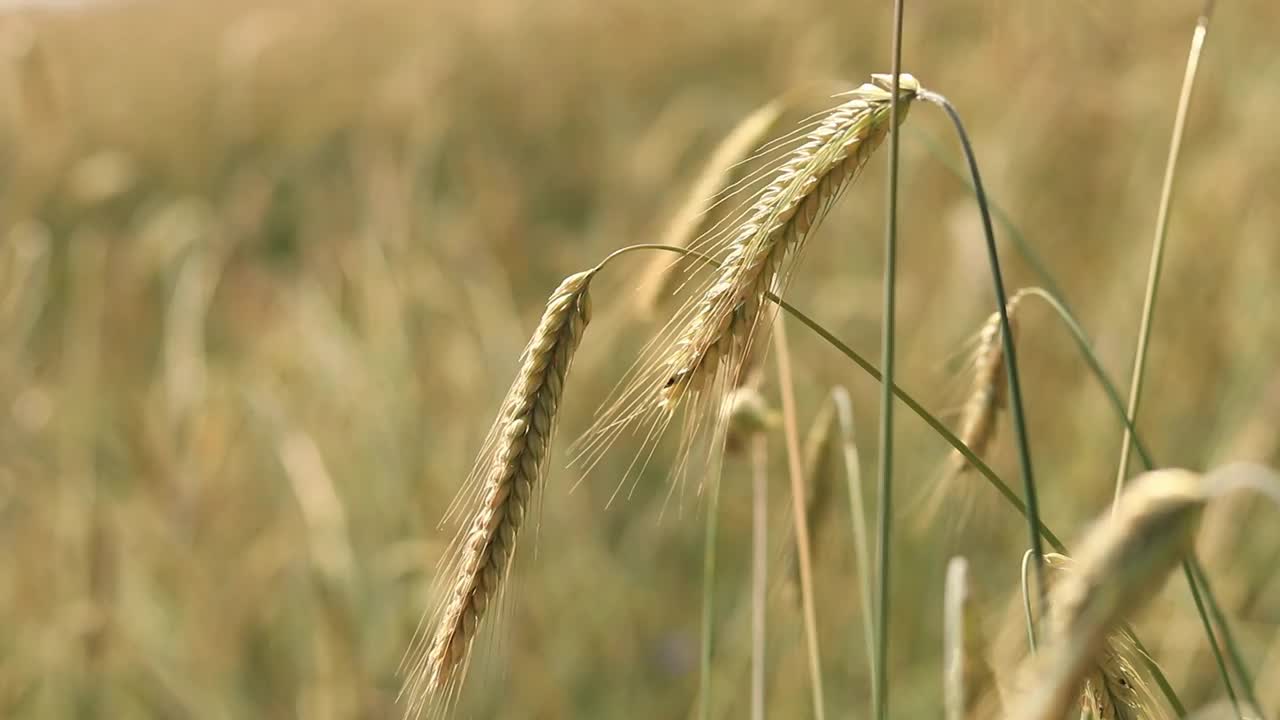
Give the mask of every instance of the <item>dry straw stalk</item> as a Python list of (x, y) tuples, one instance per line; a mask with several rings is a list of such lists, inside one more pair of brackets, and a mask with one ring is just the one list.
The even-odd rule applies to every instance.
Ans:
[(948, 564), (944, 600), (944, 689), (946, 720), (977, 720), (992, 716), (989, 703), (998, 704), (994, 673), (984, 653), (983, 636), (971, 592), (967, 561), (962, 557), (953, 557)]
[[(810, 545), (811, 559), (816, 559), (821, 544), (818, 540), (832, 504), (836, 469), (834, 461), (836, 415), (834, 403), (823, 403), (805, 437), (803, 449), (803, 464), (806, 494), (805, 503), (806, 525), (810, 534)], [(787, 569), (787, 592), (797, 604), (800, 599), (800, 585), (799, 568), (796, 560), (798, 553), (796, 545), (798, 539), (793, 535), (787, 548), (784, 565)]]

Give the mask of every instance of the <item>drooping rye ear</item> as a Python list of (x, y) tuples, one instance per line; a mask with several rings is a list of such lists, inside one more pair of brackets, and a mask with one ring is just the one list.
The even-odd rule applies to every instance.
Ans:
[(1053, 632), (1051, 641), (1032, 662), (1030, 676), (1035, 679), (1009, 717), (1021, 720), (1059, 720), (1078, 699), (1090, 672), (1094, 671), (1107, 637), (1127, 615), (1136, 611), (1150, 599), (1180, 560), (1190, 550), (1207, 497), (1199, 475), (1188, 471), (1171, 469), (1149, 472), (1132, 481), (1114, 512), (1104, 515), (1086, 535), (1076, 555), (1075, 571), (1056, 582), (1049, 596)]
[(412, 668), (408, 686), (411, 716), (417, 714), (428, 701), (460, 683), (475, 635), (486, 612), (502, 589), (534, 489), (543, 481), (566, 377), (591, 313), (588, 287), (595, 269), (567, 277), (550, 298), (533, 337), (523, 352), (519, 372), (505, 399), (490, 442), (478, 460), (472, 476), (481, 480), (480, 499), (464, 529), (449, 591), (439, 614), (429, 643)]

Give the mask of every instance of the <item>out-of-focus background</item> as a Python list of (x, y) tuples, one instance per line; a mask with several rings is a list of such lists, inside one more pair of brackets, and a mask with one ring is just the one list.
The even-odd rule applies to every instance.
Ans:
[[(436, 525), (468, 471), (549, 291), (614, 248), (659, 237), (717, 142), (752, 109), (785, 92), (830, 93), (888, 69), (889, 2), (823, 0), (447, 2), (396, 0), (109, 2), (0, 4), (0, 716), (8, 718), (395, 718), (399, 663), (431, 595), (432, 572), (449, 536)], [(1041, 255), (1118, 382), (1129, 374), (1162, 169), (1197, 2), (1080, 2), (913, 3), (906, 18), (905, 68), (958, 105), (972, 134), (989, 189)], [(684, 718), (696, 706), (704, 496), (680, 490), (664, 515), (666, 457), (656, 457), (631, 500), (603, 507), (635, 449), (622, 442), (574, 493), (564, 452), (654, 327), (631, 311), (642, 259), (611, 267), (594, 285), (596, 313), (569, 383), (556, 461), (496, 639), (481, 643), (459, 710), (469, 718)], [(1218, 5), (1188, 126), (1140, 427), (1160, 462), (1202, 468), (1233, 459), (1279, 460), (1280, 103), (1279, 3), (1236, 0)], [(954, 355), (993, 307), (977, 216), (965, 185), (945, 168), (959, 157), (942, 114), (921, 105), (904, 125), (899, 381), (940, 414), (963, 401)], [(976, 522), (913, 530), (913, 504), (945, 458), (946, 445), (915, 418), (900, 413), (891, 672), (895, 717), (939, 716), (942, 571), (950, 554), (966, 554), (993, 625), (1015, 590), (1025, 526), (975, 479)], [(1066, 334), (1042, 305), (1023, 312), (1019, 339), (1044, 519), (1064, 537), (1074, 537), (1110, 498), (1121, 427)], [(790, 298), (863, 353), (878, 353), (884, 162), (879, 155), (811, 241)], [(1207, 517), (1200, 547), (1273, 714), (1280, 699), (1280, 589), (1271, 582), (1280, 542), (1274, 510), (1249, 501), (1222, 505)], [(846, 495), (838, 484), (817, 530), (817, 606), (828, 709), (834, 717), (863, 717), (869, 688)], [(743, 459), (730, 455), (723, 473), (717, 594), (714, 716), (738, 717), (745, 711), (751, 486)], [(1184, 587), (1172, 581), (1139, 629), (1191, 706), (1223, 693)], [(797, 325), (791, 332), (803, 424), (837, 383), (853, 392), (865, 478), (874, 476), (877, 385)], [(810, 712), (799, 618), (777, 563), (770, 635), (769, 709), (778, 718)], [(772, 438), (771, 542), (782, 555), (790, 515), (780, 436)], [(1010, 286), (1038, 282), (1019, 253), (1004, 244)], [(996, 471), (1017, 478), (1007, 432), (991, 451)]]

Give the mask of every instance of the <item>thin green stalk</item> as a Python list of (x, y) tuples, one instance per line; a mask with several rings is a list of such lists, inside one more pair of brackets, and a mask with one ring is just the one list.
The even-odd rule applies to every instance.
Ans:
[(1245, 670), (1246, 666), (1238, 645), (1234, 642), (1227, 618), (1211, 589), (1207, 575), (1197, 559), (1192, 555), (1187, 562), (1188, 570), (1202, 590), (1210, 613), (1221, 632), (1223, 643), (1234, 667), (1243, 695), (1259, 714), (1263, 713), (1262, 706), (1257, 698), (1251, 678)]
[(1225, 690), (1238, 718), (1245, 720), (1237, 697), (1223, 658), (1222, 650), (1215, 637), (1213, 629), (1209, 622), (1204, 600), (1197, 584), (1195, 575), (1190, 561), (1184, 561), (1182, 565), (1184, 576), (1192, 592), (1192, 596), (1198, 613), (1203, 620), (1210, 645), (1220, 674), (1223, 680)]
[(892, 39), (890, 130), (888, 157), (888, 191), (886, 221), (881, 364), (885, 374), (880, 401), (878, 500), (877, 505), (877, 553), (876, 652), (873, 665), (873, 717), (877, 720), (886, 720), (888, 713), (888, 656), (892, 499), (893, 437), (893, 401), (892, 392), (895, 364), (898, 191), (899, 185), (899, 140), (901, 49), (904, 6), (904, 0), (894, 0)]
[(936, 93), (922, 90), (918, 98), (934, 103), (943, 109), (952, 121), (967, 160), (980, 213), (982, 218), (990, 268), (1001, 326), (1002, 346), (1008, 379), (1011, 414), (1018, 449), (1024, 496), (1026, 500), (1029, 538), (1035, 561), (1034, 565), (1037, 593), (1043, 604), (1048, 601), (1043, 566), (1043, 547), (1041, 542), (1039, 510), (1030, 453), (1015, 347), (1008, 315), (1007, 300), (990, 213), (973, 149), (958, 112), (946, 98)]
[[(1194, 31), (1178, 102), (1161, 191), (1154, 239), (1135, 355), (1126, 417), (1132, 422), (1136, 422), (1145, 374), (1145, 364), (1153, 320), (1155, 301), (1162, 269), (1177, 167), (1189, 108), (1202, 49), (1214, 3), (1208, 0)], [(1115, 503), (1118, 502), (1128, 470), (1132, 433), (1127, 426), (1122, 441), (1120, 460), (1116, 476)]]
[(714, 631), (714, 586), (716, 567), (716, 545), (720, 483), (719, 473), (713, 473), (708, 501), (704, 546), (702, 615), (700, 659), (700, 704), (699, 717), (703, 720), (710, 720), (712, 701), (712, 679), (711, 664), (713, 653)]
[(1126, 625), (1124, 629), (1140, 655), (1141, 659), (1169, 703), (1177, 718), (1183, 718), (1187, 716), (1187, 712), (1168, 680), (1152, 655), (1130, 627)]
[(875, 687), (875, 637), (870, 570), (870, 554), (859, 458), (854, 433), (854, 421), (851, 402), (848, 391), (838, 385), (831, 391), (831, 399), (835, 409), (841, 435), (841, 444), (849, 495), (851, 521), (859, 579), (858, 587), (860, 599), (864, 641), (866, 645), (867, 661), (872, 673), (872, 686)]

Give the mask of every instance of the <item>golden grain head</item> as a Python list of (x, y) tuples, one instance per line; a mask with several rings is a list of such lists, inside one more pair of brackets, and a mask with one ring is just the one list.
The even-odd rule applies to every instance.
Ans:
[[(674, 421), (681, 430), (670, 476), (683, 481), (695, 452), (707, 451), (707, 459), (723, 447), (728, 393), (743, 384), (760, 334), (775, 316), (769, 295), (784, 293), (798, 252), (841, 193), (857, 176), (890, 130), (890, 92), (882, 76), (840, 96), (839, 106), (807, 125), (808, 130), (796, 139), (784, 138), (780, 147), (790, 147), (789, 155), (772, 169), (769, 181), (745, 202), (721, 235), (698, 239), (699, 255), (707, 269), (700, 286), (642, 352), (641, 357), (602, 404), (592, 425), (575, 446), (575, 462), (592, 468), (618, 439), (635, 431), (644, 440), (636, 452), (637, 460), (618, 483), (619, 489), (644, 469), (646, 460)], [(913, 76), (903, 74), (901, 86), (901, 123), (920, 86)]]
[[(665, 359), (665, 369), (657, 398), (664, 407), (674, 406), (690, 391), (699, 391), (724, 368), (736, 373), (759, 322), (767, 291), (782, 291), (788, 275), (783, 263), (796, 254), (843, 189), (854, 180), (888, 132), (890, 101), (887, 76), (875, 75), (873, 81), (841, 96), (850, 98), (830, 113), (779, 168), (774, 179), (757, 197), (747, 217), (735, 230), (720, 266)], [(901, 75), (902, 121), (919, 85), (913, 76)]]
[[(1081, 699), (1081, 692), (1092, 679), (1094, 692), (1085, 701), (1093, 703), (1107, 687), (1104, 660), (1107, 639), (1125, 617), (1138, 611), (1155, 595), (1171, 571), (1190, 549), (1206, 499), (1201, 476), (1185, 470), (1168, 469), (1149, 472), (1133, 480), (1112, 512), (1104, 513), (1080, 542), (1072, 570), (1055, 582), (1049, 597), (1052, 630), (1050, 641), (1024, 672), (1025, 693), (1015, 705), (1013, 717), (1034, 720), (1058, 720)], [(1112, 664), (1111, 671), (1124, 667)], [(1131, 679), (1121, 673), (1117, 678)]]
[(552, 295), (532, 339), (522, 355), (520, 369), (473, 470), (458, 497), (478, 499), (451, 552), (445, 576), (448, 588), (428, 640), (422, 635), (406, 688), (409, 715), (416, 715), (429, 703), (448, 704), (460, 685), (474, 640), (487, 610), (500, 596), (534, 490), (543, 482), (567, 374), (591, 313), (588, 289), (594, 270), (567, 277)]

